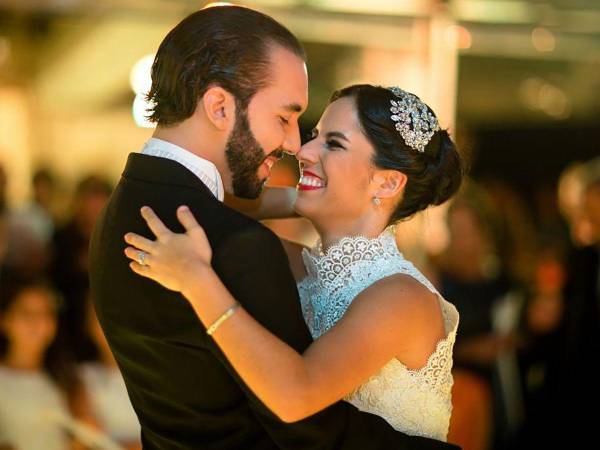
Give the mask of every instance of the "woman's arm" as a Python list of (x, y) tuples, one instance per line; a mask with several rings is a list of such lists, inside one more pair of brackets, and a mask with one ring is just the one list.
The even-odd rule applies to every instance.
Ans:
[[(411, 369), (423, 366), (443, 335), (443, 324), (437, 300), (419, 283), (406, 275), (398, 274), (375, 283), (357, 297), (340, 322), (313, 344), (301, 355), (256, 322), (244, 309), (240, 307), (212, 336), (234, 368), (265, 405), (286, 422), (296, 421), (316, 413), (347, 395), (396, 356)], [(211, 254), (205, 235), (188, 210), (178, 210), (179, 219), (187, 230), (186, 234), (172, 234), (151, 211), (145, 210), (143, 215), (158, 239), (152, 242), (140, 236), (127, 234), (126, 241), (138, 248), (126, 248), (126, 255), (135, 261), (130, 264), (135, 272), (156, 280), (168, 288), (180, 291), (189, 301), (201, 321), (207, 328), (236, 302), (209, 265)], [(135, 262), (139, 255), (139, 249), (149, 253), (143, 266)]]
[(266, 187), (260, 197), (255, 200), (242, 199), (228, 194), (225, 195), (225, 204), (238, 211), (257, 220), (289, 218), (298, 217), (293, 208), (297, 193), (295, 187)]

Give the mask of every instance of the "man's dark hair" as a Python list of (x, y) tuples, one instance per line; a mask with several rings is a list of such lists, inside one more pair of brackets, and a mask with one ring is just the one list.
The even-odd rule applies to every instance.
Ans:
[(153, 103), (148, 120), (164, 126), (176, 124), (192, 116), (199, 100), (211, 85), (216, 84), (231, 93), (236, 99), (236, 106), (245, 110), (254, 94), (269, 84), (269, 50), (274, 45), (281, 46), (305, 60), (304, 49), (290, 31), (269, 16), (248, 8), (233, 6), (210, 7), (193, 13), (171, 30), (160, 45), (152, 67), (152, 85), (147, 99)]

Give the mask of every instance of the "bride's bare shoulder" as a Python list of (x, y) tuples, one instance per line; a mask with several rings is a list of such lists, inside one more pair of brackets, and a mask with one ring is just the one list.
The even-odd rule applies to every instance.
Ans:
[(391, 319), (389, 325), (397, 330), (399, 340), (404, 343), (398, 347), (398, 359), (411, 369), (419, 368), (424, 365), (439, 341), (445, 337), (445, 326), (441, 306), (436, 294), (430, 290), (418, 280), (407, 274), (399, 273), (382, 279), (371, 285), (361, 293), (352, 306), (362, 303), (364, 308), (379, 310)]

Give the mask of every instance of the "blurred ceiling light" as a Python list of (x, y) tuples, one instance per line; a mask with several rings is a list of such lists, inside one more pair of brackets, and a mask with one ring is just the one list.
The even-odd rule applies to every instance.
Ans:
[(8, 39), (4, 37), (0, 36), (0, 66), (7, 62), (10, 56), (11, 50), (10, 43)]
[(131, 87), (136, 94), (145, 94), (149, 92), (151, 85), (151, 68), (156, 54), (150, 54), (143, 57), (135, 63), (130, 73), (130, 83)]
[(212, 2), (210, 3), (209, 3), (202, 8), (203, 9), (214, 7), (225, 6), (236, 6), (235, 4), (228, 2)]
[(537, 27), (532, 30), (531, 37), (532, 43), (536, 50), (540, 52), (551, 52), (555, 50), (556, 44), (556, 40), (554, 34), (549, 30), (545, 28), (541, 27)]
[(460, 25), (453, 25), (449, 26), (446, 32), (446, 38), (449, 43), (456, 45), (456, 48), (463, 50), (471, 48), (472, 44), (472, 35), (470, 31), (465, 27)]
[(133, 103), (132, 112), (134, 120), (137, 126), (143, 128), (154, 128), (155, 124), (147, 120), (148, 110), (152, 107), (152, 103), (148, 102), (145, 95), (140, 93), (137, 93)]

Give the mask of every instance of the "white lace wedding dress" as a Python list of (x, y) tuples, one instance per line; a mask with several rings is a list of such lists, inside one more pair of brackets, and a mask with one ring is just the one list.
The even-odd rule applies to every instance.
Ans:
[(308, 274), (298, 285), (304, 317), (315, 340), (333, 326), (343, 315), (355, 297), (371, 284), (385, 277), (398, 273), (409, 274), (437, 295), (444, 318), (446, 337), (438, 342), (436, 349), (430, 356), (426, 365), (418, 370), (411, 370), (394, 358), (366, 382), (344, 399), (359, 409), (383, 417), (396, 429), (410, 435), (417, 435), (446, 441), (451, 412), (452, 364), (452, 354), (459, 318), (456, 308), (444, 299), (427, 279), (399, 251), (392, 231), (388, 229), (377, 238), (353, 237), (344, 238), (324, 254), (319, 243), (312, 249), (303, 251), (303, 258)]

